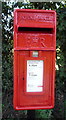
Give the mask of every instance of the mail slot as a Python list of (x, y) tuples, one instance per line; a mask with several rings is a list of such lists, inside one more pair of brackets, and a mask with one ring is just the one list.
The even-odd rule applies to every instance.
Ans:
[(44, 10), (20, 9), (16, 9), (14, 12), (14, 88), (13, 101), (14, 107), (16, 110), (20, 110), (37, 109), (50, 109), (54, 107), (54, 95), (55, 87), (54, 89), (55, 83), (55, 63), (56, 45), (56, 12), (52, 10)]

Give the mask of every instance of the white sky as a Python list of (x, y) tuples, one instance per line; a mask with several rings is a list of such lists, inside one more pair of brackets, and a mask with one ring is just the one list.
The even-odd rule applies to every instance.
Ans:
[(1, 0), (4, 2), (22, 2), (26, 3), (30, 1), (28, 0)]
[[(23, 3), (32, 2), (41, 2), (41, 0), (0, 0), (3, 2), (25, 2)], [(63, 2), (61, 3), (65, 4), (65, 0), (42, 0), (42, 2), (50, 2), (48, 1), (57, 2)]]

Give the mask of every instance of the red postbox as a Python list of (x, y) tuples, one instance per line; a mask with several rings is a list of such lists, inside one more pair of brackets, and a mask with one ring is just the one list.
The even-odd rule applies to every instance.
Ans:
[(16, 110), (20, 110), (37, 109), (49, 109), (54, 107), (54, 99), (55, 73), (55, 64), (56, 38), (56, 12), (52, 10), (41, 10), (23, 9), (16, 9), (14, 13), (14, 94), (13, 99), (14, 107)]

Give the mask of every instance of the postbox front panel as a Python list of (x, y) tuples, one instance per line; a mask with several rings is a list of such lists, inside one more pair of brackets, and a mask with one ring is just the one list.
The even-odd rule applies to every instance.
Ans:
[(20, 47), (29, 48), (27, 47), (32, 48), (37, 48), (35, 47), (42, 48), (47, 48), (52, 47), (50, 48), (54, 47), (53, 36), (52, 34), (48, 34), (48, 31), (46, 34), (44, 33), (37, 32), (39, 33), (35, 32), (30, 33), (32, 32), (28, 32), (27, 35), (25, 30), (24, 34), (22, 31), (21, 35), (19, 32), (17, 36), (18, 39), (17, 43), (19, 48)]
[[(55, 70), (55, 38), (56, 32), (55, 28), (56, 23), (55, 18), (55, 12), (53, 11), (29, 10), (16, 10), (15, 13), (15, 18), (17, 19), (14, 24), (14, 101), (14, 108), (18, 110), (35, 109), (48, 109), (53, 108), (54, 104), (54, 88)], [(32, 17), (26, 20), (26, 18), (29, 16), (27, 15), (32, 15)], [(37, 13), (39, 17), (37, 19)], [(42, 19), (41, 21), (41, 17), (42, 15)], [(30, 13), (34, 12), (33, 13), (33, 14)], [(49, 16), (48, 18), (46, 17)], [(35, 25), (34, 22), (36, 23)], [(39, 21), (40, 19), (40, 23)], [(34, 25), (33, 27), (33, 23)], [(43, 23), (43, 27), (42, 25)], [(30, 22), (32, 23), (29, 23)]]

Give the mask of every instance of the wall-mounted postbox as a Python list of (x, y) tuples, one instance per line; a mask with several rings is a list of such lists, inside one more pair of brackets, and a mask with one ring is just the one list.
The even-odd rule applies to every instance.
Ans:
[(41, 10), (23, 9), (16, 9), (14, 13), (14, 98), (13, 100), (14, 104), (14, 108), (18, 110), (37, 109), (48, 109), (53, 108), (54, 104), (54, 99), (55, 73), (55, 60), (56, 42), (56, 15), (55, 11), (51, 10)]

